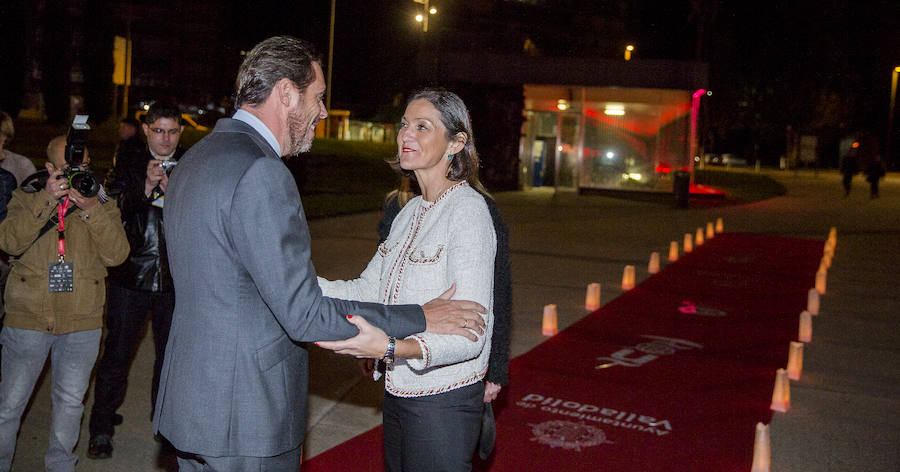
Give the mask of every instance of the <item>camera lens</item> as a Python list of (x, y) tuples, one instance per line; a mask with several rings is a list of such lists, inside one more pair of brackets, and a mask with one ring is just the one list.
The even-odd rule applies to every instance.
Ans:
[(80, 171), (72, 174), (69, 179), (69, 183), (70, 187), (78, 191), (79, 193), (88, 198), (96, 196), (99, 192), (100, 184), (92, 173), (88, 171)]

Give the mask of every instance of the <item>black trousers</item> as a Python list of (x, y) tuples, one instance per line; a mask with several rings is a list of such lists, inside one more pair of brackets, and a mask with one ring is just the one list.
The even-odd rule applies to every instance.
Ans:
[(851, 190), (852, 180), (855, 174), (849, 173), (842, 173), (842, 184), (845, 191), (845, 195), (849, 195)]
[(122, 421), (115, 411), (124, 403), (128, 373), (141, 335), (146, 325), (148, 310), (151, 314), (153, 337), (155, 348), (155, 359), (151, 391), (151, 418), (158, 390), (159, 379), (174, 308), (175, 297), (174, 292), (157, 292), (139, 291), (110, 285), (107, 292), (106, 337), (104, 343), (102, 356), (97, 367), (94, 390), (95, 398), (90, 417), (89, 428), (91, 437), (101, 434), (113, 435), (115, 425)]
[(440, 394), (421, 397), (403, 398), (385, 393), (383, 405), (383, 419), (385, 468), (387, 472), (450, 471), (470, 471), (480, 434), (485, 384), (478, 382), (472, 385)]

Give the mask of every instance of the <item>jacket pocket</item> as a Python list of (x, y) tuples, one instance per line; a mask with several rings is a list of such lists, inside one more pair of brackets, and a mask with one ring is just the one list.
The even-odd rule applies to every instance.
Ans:
[(10, 312), (38, 314), (42, 312), (45, 301), (48, 293), (47, 282), (34, 275), (19, 275), (12, 272), (8, 278), (5, 293), (5, 300), (6, 310)]
[(104, 278), (99, 277), (83, 275), (75, 280), (73, 296), (74, 298), (74, 305), (73, 316), (77, 319), (89, 318), (95, 316), (102, 316), (106, 293), (106, 288)]
[(266, 371), (272, 368), (284, 360), (297, 350), (302, 349), (293, 343), (287, 335), (283, 334), (274, 341), (256, 350), (257, 359), (260, 371)]
[(436, 290), (445, 290), (450, 287), (446, 279), (446, 251), (444, 245), (425, 245), (411, 248), (407, 256), (408, 273), (405, 278), (410, 288), (415, 291), (423, 291), (432, 292)]
[(378, 245), (378, 253), (382, 256), (386, 256), (396, 249), (400, 242), (399, 240), (393, 241), (387, 240)]

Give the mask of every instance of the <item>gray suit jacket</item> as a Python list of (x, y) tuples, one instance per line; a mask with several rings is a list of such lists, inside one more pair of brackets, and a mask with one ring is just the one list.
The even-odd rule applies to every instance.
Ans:
[(425, 330), (422, 308), (415, 305), (389, 306), (323, 298), (310, 257), (310, 237), (295, 181), (282, 161), (260, 135), (247, 124), (234, 119), (220, 119), (212, 133), (191, 148), (174, 169), (166, 192), (164, 214), (168, 253), (176, 294), (176, 304), (161, 375), (153, 427), (180, 450), (210, 456), (272, 456), (294, 449), (303, 441), (306, 425), (307, 351), (295, 343), (353, 337), (359, 331), (343, 319), (346, 314), (360, 315), (398, 338)]

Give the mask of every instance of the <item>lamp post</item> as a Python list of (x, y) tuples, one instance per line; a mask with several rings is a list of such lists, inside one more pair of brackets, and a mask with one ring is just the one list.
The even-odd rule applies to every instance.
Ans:
[(889, 114), (888, 125), (888, 131), (886, 139), (885, 156), (885, 164), (889, 166), (893, 164), (891, 157), (891, 147), (894, 130), (893, 122), (898, 78), (898, 73), (900, 73), (900, 66), (893, 68), (892, 75)]
[[(332, 82), (333, 70), (334, 35), (335, 19), (336, 0), (331, 0), (330, 22), (329, 37), (329, 41), (327, 71), (326, 96), (325, 105), (326, 109), (329, 114), (331, 113)], [(325, 120), (325, 136), (327, 139), (330, 135), (330, 117)]]
[(699, 116), (700, 99), (704, 94), (711, 95), (711, 92), (704, 89), (697, 89), (692, 95), (692, 100), (690, 124), (689, 159), (689, 169), (691, 169), (691, 177), (693, 180), (694, 155), (697, 149), (697, 123)]
[(624, 56), (624, 60), (626, 61), (630, 61), (631, 59), (632, 51), (634, 50), (634, 46), (630, 44), (628, 44), (625, 49)]
[(423, 27), (423, 32), (428, 32), (429, 16), (437, 13), (437, 9), (430, 4), (430, 0), (414, 0), (415, 3), (424, 4), (423, 12), (415, 16), (415, 21), (422, 23)]

